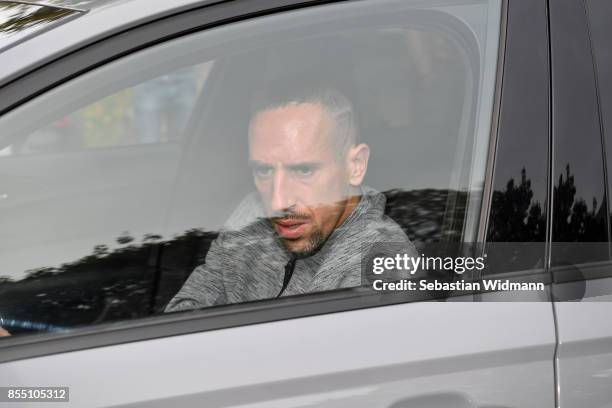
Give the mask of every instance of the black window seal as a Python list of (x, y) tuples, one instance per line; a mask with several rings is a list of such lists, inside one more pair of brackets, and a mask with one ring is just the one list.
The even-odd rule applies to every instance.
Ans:
[(545, 255), (545, 268), (548, 271), (552, 281), (553, 278), (551, 269), (552, 261), (553, 225), (554, 214), (553, 213), (554, 207), (553, 203), (554, 195), (554, 173), (553, 169), (554, 159), (554, 144), (553, 119), (552, 115), (553, 109), (553, 89), (552, 66), (552, 45), (550, 21), (550, 1), (546, 0), (546, 24), (547, 46), (548, 78), (548, 131), (547, 172), (547, 198), (546, 236)]

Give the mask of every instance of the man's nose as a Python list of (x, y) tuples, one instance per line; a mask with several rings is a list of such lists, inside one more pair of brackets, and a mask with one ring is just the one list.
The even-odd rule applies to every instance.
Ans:
[(273, 181), (271, 201), (271, 210), (276, 213), (280, 213), (285, 212), (291, 208), (295, 204), (292, 198), (292, 193), (290, 183), (290, 181), (284, 171), (280, 170), (275, 173)]

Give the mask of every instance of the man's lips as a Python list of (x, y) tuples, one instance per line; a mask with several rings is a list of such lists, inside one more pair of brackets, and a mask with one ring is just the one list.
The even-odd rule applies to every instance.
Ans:
[(299, 238), (303, 234), (305, 230), (307, 225), (306, 221), (302, 220), (276, 220), (274, 222), (277, 231), (282, 238), (289, 239), (294, 239)]

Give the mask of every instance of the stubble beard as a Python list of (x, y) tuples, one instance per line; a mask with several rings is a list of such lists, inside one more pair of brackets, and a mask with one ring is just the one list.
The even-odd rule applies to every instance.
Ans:
[[(321, 231), (317, 229), (307, 238), (305, 239), (306, 241), (305, 245), (302, 245), (298, 248), (295, 246), (300, 244), (295, 241), (287, 240), (279, 237), (282, 243), (287, 250), (287, 251), (291, 253), (294, 258), (298, 259), (305, 258), (309, 257), (313, 255), (324, 245), (325, 239)], [(298, 241), (302, 241), (302, 239)]]

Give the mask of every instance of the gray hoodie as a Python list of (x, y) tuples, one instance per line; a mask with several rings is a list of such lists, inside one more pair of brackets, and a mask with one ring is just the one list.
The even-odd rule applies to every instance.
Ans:
[[(256, 194), (251, 194), (241, 203), (217, 238), (211, 245), (204, 264), (196, 267), (183, 286), (166, 307), (166, 312), (194, 309), (217, 305), (237, 303), (273, 298), (281, 292), (286, 267), (292, 256), (285, 248), (270, 223), (263, 215), (263, 211)], [(363, 188), (361, 200), (344, 222), (332, 232), (320, 249), (313, 255), (295, 260), (293, 275), (281, 296), (318, 292), (361, 285), (361, 260), (376, 243), (400, 243), (414, 256), (417, 251), (397, 223), (384, 214), (386, 200), (384, 195), (368, 188)]]

